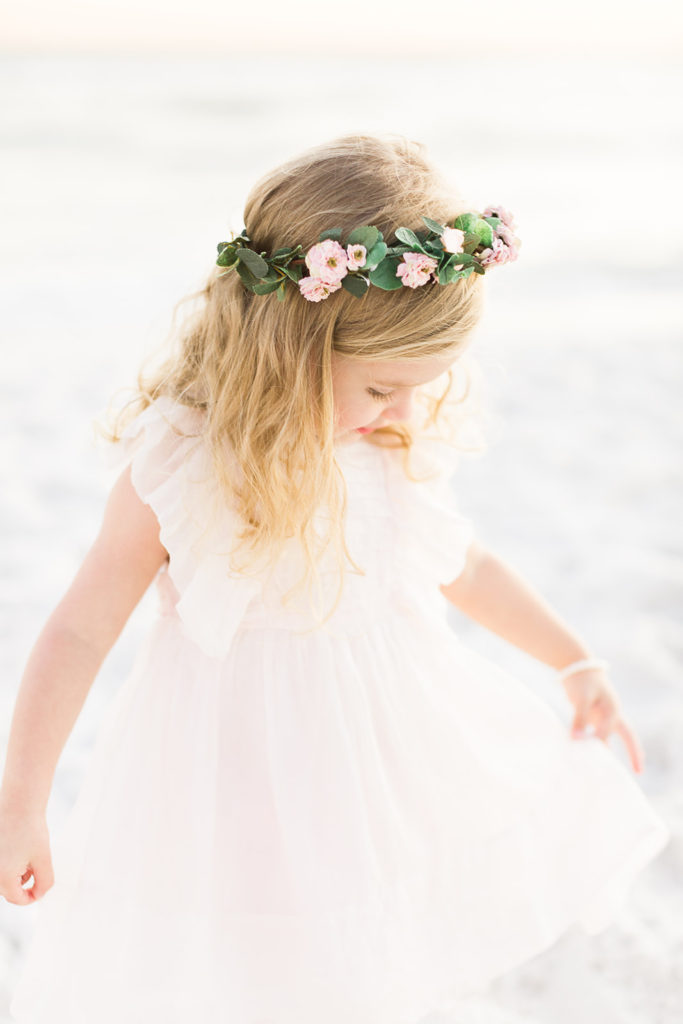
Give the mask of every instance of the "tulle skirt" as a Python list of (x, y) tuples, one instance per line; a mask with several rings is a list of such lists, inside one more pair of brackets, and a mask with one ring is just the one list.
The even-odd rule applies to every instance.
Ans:
[(497, 976), (548, 948), (574, 922), (592, 934), (607, 927), (636, 875), (665, 846), (670, 834), (627, 769), (598, 737), (572, 740), (566, 723), (521, 681), (464, 645), (448, 624), (437, 617), (416, 621), (393, 611), (359, 632), (298, 634), (282, 628), (240, 627), (226, 660), (207, 657), (185, 637), (175, 615), (160, 615), (139, 652), (132, 670), (106, 711), (77, 801), (52, 843), (55, 882), (44, 898), (10, 1008), (17, 1024), (410, 1024), (433, 1011), (448, 1011)]

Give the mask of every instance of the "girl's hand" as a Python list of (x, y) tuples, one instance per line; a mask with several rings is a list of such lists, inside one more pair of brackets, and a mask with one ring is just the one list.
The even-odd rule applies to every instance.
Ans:
[(562, 682), (568, 697), (575, 709), (571, 730), (572, 738), (581, 738), (581, 733), (589, 725), (593, 725), (597, 736), (606, 744), (610, 733), (615, 731), (621, 736), (635, 772), (640, 774), (643, 770), (644, 755), (636, 734), (624, 718), (618, 697), (603, 669), (584, 669), (566, 677)]
[[(0, 797), (0, 893), (8, 902), (19, 905), (31, 904), (43, 896), (55, 883), (49, 843), (49, 835), (44, 814), (4, 804)], [(29, 889), (21, 887), (33, 876), (34, 881)]]

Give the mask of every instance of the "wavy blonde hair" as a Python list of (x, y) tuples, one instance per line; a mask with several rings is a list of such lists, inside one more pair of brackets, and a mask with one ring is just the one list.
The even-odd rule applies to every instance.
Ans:
[[(153, 373), (138, 372), (135, 396), (116, 414), (111, 431), (101, 431), (109, 442), (117, 443), (126, 424), (162, 394), (204, 413), (202, 435), (208, 447), (221, 501), (233, 503), (244, 525), (230, 553), (233, 570), (249, 576), (274, 567), (288, 538), (296, 537), (304, 550), (306, 571), (284, 598), (288, 600), (304, 586), (310, 596), (321, 552), (332, 542), (340, 570), (337, 596), (323, 623), (333, 614), (341, 596), (347, 556), (356, 572), (364, 573), (348, 552), (343, 529), (347, 500), (346, 483), (335, 459), (332, 352), (357, 360), (403, 360), (448, 354), (459, 358), (482, 312), (482, 277), (476, 274), (446, 286), (435, 284), (387, 292), (372, 286), (361, 300), (342, 289), (319, 303), (307, 301), (291, 283), (282, 302), (273, 294), (257, 296), (245, 289), (235, 271), (223, 275), (214, 265), (203, 288), (180, 301), (197, 303), (180, 330), (172, 331), (173, 349)], [(423, 229), (422, 215), (447, 224), (469, 207), (426, 157), (424, 145), (399, 135), (350, 134), (311, 148), (259, 178), (247, 196), (243, 223), (256, 250), (269, 252), (300, 242), (306, 251), (326, 228), (341, 227), (343, 236), (363, 223), (376, 225), (389, 243), (397, 226)], [(367, 436), (366, 442), (402, 448), (404, 472), (415, 481), (408, 460), (415, 435), (411, 423), (392, 423)], [(451, 368), (444, 391), (435, 396), (426, 389), (417, 396), (426, 411), (422, 429), (448, 423), (447, 402), (454, 381)], [(322, 501), (330, 511), (330, 532), (321, 545), (313, 519)]]

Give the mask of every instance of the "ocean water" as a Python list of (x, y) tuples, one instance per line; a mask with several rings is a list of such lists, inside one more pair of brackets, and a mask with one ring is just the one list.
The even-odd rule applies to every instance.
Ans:
[[(71, 581), (97, 532), (106, 495), (91, 428), (115, 390), (132, 384), (140, 362), (164, 343), (175, 302), (200, 286), (214, 259), (216, 242), (241, 226), (245, 195), (256, 177), (304, 147), (348, 131), (397, 131), (421, 140), (475, 208), (500, 203), (515, 214), (522, 247), (518, 262), (487, 275), (487, 309), (472, 346), (481, 371), (481, 430), (487, 450), (463, 458), (455, 486), (459, 507), (475, 521), (480, 539), (512, 563), (612, 668), (612, 678), (645, 749), (646, 769), (639, 783), (673, 830), (675, 839), (638, 881), (619, 923), (596, 939), (569, 932), (555, 948), (493, 985), (490, 1000), (472, 1004), (469, 1024), (528, 1023), (670, 1024), (683, 1003), (682, 961), (683, 771), (683, 653), (682, 300), (683, 242), (676, 226), (681, 175), (680, 65), (625, 60), (511, 57), (385, 59), (289, 58), (4, 57), (0, 63), (0, 160), (2, 373), (0, 383), (2, 493), (0, 497), (2, 749), (23, 667), (42, 624)], [(101, 671), (59, 762), (49, 814), (57, 826), (75, 798), (100, 716), (129, 666), (155, 601), (151, 593), (143, 598)], [(453, 624), (468, 643), (519, 674), (570, 722), (570, 710), (551, 670), (453, 611)], [(14, 906), (0, 900), (0, 1020), (38, 908)], [(609, 743), (627, 764), (617, 736)]]

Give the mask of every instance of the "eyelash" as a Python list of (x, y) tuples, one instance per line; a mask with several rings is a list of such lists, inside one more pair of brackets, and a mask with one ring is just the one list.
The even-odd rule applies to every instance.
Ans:
[(371, 396), (379, 401), (387, 401), (391, 399), (393, 395), (393, 392), (386, 393), (381, 393), (369, 387), (368, 392)]

